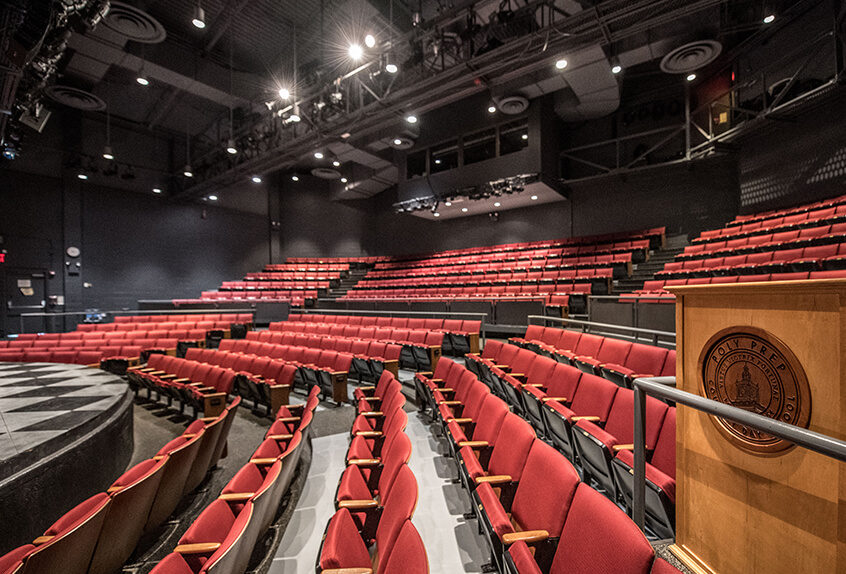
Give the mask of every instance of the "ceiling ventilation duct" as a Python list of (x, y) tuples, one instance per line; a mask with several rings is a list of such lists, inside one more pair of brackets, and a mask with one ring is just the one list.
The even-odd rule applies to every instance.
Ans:
[(54, 85), (47, 88), (45, 92), (48, 97), (57, 103), (70, 107), (86, 111), (101, 111), (106, 109), (106, 105), (104, 101), (92, 93), (66, 85)]
[(154, 18), (146, 12), (122, 2), (112, 1), (110, 9), (103, 21), (104, 26), (132, 41), (151, 44), (163, 42), (166, 37), (166, 32), (163, 26)]
[(529, 103), (528, 99), (520, 95), (512, 95), (501, 98), (498, 102), (498, 109), (503, 113), (507, 115), (518, 115), (523, 113), (528, 109)]
[(316, 177), (321, 179), (330, 180), (336, 180), (341, 178), (341, 173), (335, 169), (322, 167), (320, 167), (311, 169), (311, 174)]
[(720, 42), (713, 40), (698, 40), (678, 47), (666, 54), (662, 59), (660, 63), (660, 69), (664, 72), (670, 74), (686, 74), (697, 70), (713, 62), (720, 54), (722, 50), (722, 46)]

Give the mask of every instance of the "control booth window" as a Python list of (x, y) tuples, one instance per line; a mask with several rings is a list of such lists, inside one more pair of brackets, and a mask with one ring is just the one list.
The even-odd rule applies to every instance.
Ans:
[(516, 121), (500, 126), (500, 155), (504, 155), (515, 152), (520, 151), (528, 146), (529, 142), (528, 127), (526, 119)]
[(414, 178), (426, 175), (426, 167), (427, 151), (424, 150), (419, 151), (407, 154), (407, 179), (414, 179)]
[(431, 152), (430, 163), (431, 173), (437, 173), (458, 167), (459, 163), (458, 142), (454, 140), (431, 148)]
[(464, 165), (468, 165), (496, 157), (496, 129), (492, 128), (466, 136), (463, 143), (464, 161)]

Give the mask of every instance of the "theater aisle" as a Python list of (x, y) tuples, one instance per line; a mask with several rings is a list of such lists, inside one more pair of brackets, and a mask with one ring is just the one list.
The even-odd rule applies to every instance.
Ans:
[[(429, 427), (416, 412), (410, 412), (407, 433), (413, 445), (409, 466), (417, 479), (420, 497), (413, 520), (426, 546), (432, 573), (481, 573), (481, 563), (486, 561), (485, 543), (478, 534), (476, 521), (465, 521), (461, 515), (469, 510), (469, 501), (459, 485), (450, 483), (456, 471), (451, 461), (440, 455)], [(269, 574), (313, 574), (322, 536), (326, 525), (334, 511), (334, 498), (337, 482), (344, 469), (344, 457), (348, 444), (348, 430), (338, 433), (314, 438), (312, 463), (300, 498), (269, 570)], [(316, 422), (321, 418), (318, 411)]]

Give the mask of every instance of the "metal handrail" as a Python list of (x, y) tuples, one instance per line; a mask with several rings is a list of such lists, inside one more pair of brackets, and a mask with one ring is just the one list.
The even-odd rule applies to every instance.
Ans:
[[(24, 332), (24, 319), (38, 317), (55, 317), (98, 314), (117, 316), (118, 315), (157, 315), (188, 314), (209, 314), (209, 309), (200, 309), (176, 311), (172, 310), (143, 310), (91, 311), (35, 313), (22, 313), (19, 315), (20, 325), (20, 331)], [(254, 313), (255, 309), (234, 309), (216, 310), (212, 312), (233, 313)]]
[(646, 395), (666, 399), (711, 415), (727, 419), (777, 437), (842, 462), (846, 462), (846, 442), (830, 436), (789, 424), (675, 388), (676, 377), (650, 377), (635, 379), (633, 383), (634, 393), (634, 452), (633, 519), (640, 528), (644, 528), (646, 479), (645, 440)]
[(485, 320), (488, 314), (479, 312), (452, 312), (430, 311), (393, 311), (359, 310), (327, 309), (297, 309), (296, 314), (328, 314), (351, 315), (369, 316), (374, 315), (401, 316), (410, 315), (420, 315), (435, 318), (442, 316), (463, 316), (480, 318), (481, 322), (480, 333), (480, 341), (483, 346), (486, 340)]
[(639, 334), (648, 335), (652, 340), (653, 344), (658, 346), (660, 337), (671, 339), (673, 340), (665, 343), (675, 345), (676, 334), (672, 332), (656, 330), (638, 327), (603, 323), (574, 319), (550, 316), (532, 315), (527, 315), (530, 325), (533, 319), (544, 321), (549, 321), (558, 322), (566, 324), (573, 324), (581, 326), (583, 332), (587, 332), (592, 327), (630, 332), (634, 334), (634, 341), (640, 340)]

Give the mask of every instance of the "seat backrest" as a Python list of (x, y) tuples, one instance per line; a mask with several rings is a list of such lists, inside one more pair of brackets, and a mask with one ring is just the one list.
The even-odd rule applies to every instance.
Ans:
[(418, 487), (413, 473), (407, 465), (402, 465), (399, 470), (390, 490), (383, 503), (384, 508), (376, 530), (375, 536), (377, 552), (384, 548), (387, 553), (392, 547), (404, 522), (412, 517), (417, 504), (418, 496)]
[(582, 375), (582, 371), (575, 367), (562, 363), (557, 363), (549, 378), (546, 392), (549, 397), (565, 397), (569, 402), (573, 400), (580, 380)]
[(550, 574), (595, 574), (601, 572), (622, 572), (634, 574), (648, 574), (654, 558), (654, 551), (643, 534), (629, 517), (610, 500), (586, 484), (579, 483), (561, 534), (562, 541), (568, 541), (558, 545), (550, 570)]
[[(616, 394), (604, 430), (616, 438), (619, 444), (632, 444), (634, 436), (634, 391), (621, 387)], [(646, 417), (645, 440), (648, 448), (654, 448), (657, 439), (662, 426), (667, 409), (667, 404), (652, 397), (646, 397)]]
[(479, 416), (473, 431), (473, 440), (486, 441), (490, 444), (494, 444), (498, 438), (505, 416), (509, 413), (509, 409), (506, 403), (498, 397), (488, 392), (485, 398), (480, 411)]
[(418, 532), (410, 520), (405, 520), (391, 548), (384, 550), (380, 549), (379, 565), (376, 574), (429, 574), (429, 568), (427, 554), (422, 540)]
[(624, 364), (632, 348), (632, 343), (628, 341), (624, 341), (610, 337), (605, 337), (601, 346), (595, 358), (601, 362), (606, 363)]
[(624, 363), (618, 363), (633, 371), (637, 374), (652, 375), (657, 376), (660, 372), (665, 361), (667, 353), (667, 349), (645, 344), (634, 343), (628, 356)]
[(554, 360), (543, 356), (537, 356), (526, 374), (527, 376), (527, 383), (534, 384), (540, 384), (547, 386), (557, 365), (561, 364)]
[(481, 354), (481, 358), (494, 359), (498, 356), (501, 349), (505, 343), (495, 340), (488, 340), (485, 344)]
[(488, 467), (489, 474), (496, 475), (510, 475), (514, 481), (519, 481), (531, 446), (536, 439), (535, 434), (531, 426), (516, 414), (508, 413), (505, 417), (493, 449)]
[(528, 455), (523, 473), (515, 493), (511, 509), (511, 518), (524, 530), (545, 530), (553, 537), (559, 537), (577, 487), (580, 481), (578, 473), (572, 464), (558, 451), (541, 440), (535, 440)]
[(675, 478), (676, 472), (676, 435), (675, 431), (676, 423), (676, 407), (668, 408), (655, 444), (653, 453), (650, 463), (656, 468), (669, 476)]
[(555, 348), (563, 350), (575, 350), (578, 345), (583, 334), (580, 332), (562, 328), (558, 341), (550, 344), (554, 346)]
[(512, 372), (519, 373), (528, 374), (532, 366), (537, 359), (541, 358), (539, 355), (527, 349), (519, 349), (513, 360), (507, 363), (511, 368)]
[(591, 357), (596, 357), (605, 337), (588, 333), (583, 333), (574, 351), (578, 355), (588, 356)]
[(616, 393), (619, 387), (612, 382), (590, 374), (586, 373), (582, 375), (570, 408), (578, 415), (591, 416), (598, 416), (603, 424), (606, 421)]

